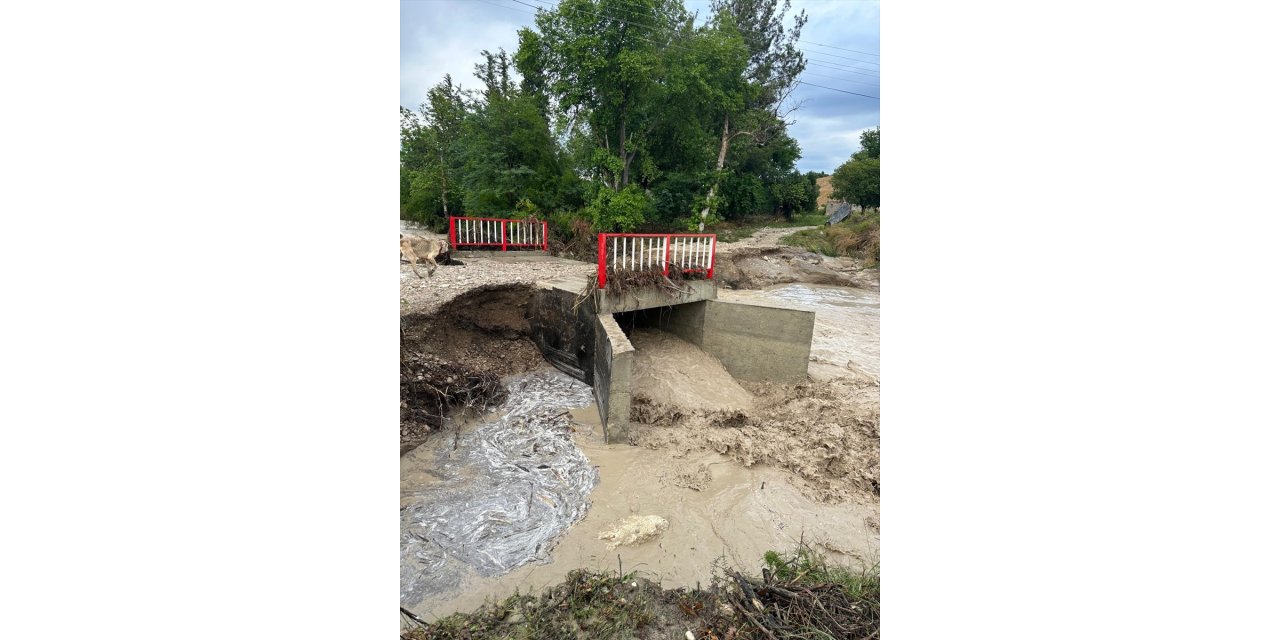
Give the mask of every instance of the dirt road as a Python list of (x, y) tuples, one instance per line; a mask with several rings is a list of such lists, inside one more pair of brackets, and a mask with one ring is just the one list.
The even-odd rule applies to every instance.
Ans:
[(765, 227), (745, 239), (735, 242), (718, 243), (718, 249), (730, 251), (745, 248), (758, 248), (782, 246), (780, 242), (781, 238), (796, 232), (819, 228), (816, 226), (806, 226), (802, 227)]

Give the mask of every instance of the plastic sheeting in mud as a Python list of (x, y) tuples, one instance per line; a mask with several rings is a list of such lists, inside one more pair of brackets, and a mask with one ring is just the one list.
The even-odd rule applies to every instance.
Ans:
[(567, 409), (589, 406), (593, 401), (590, 387), (560, 372), (543, 369), (507, 380), (508, 399), (498, 408), (496, 418), (460, 435), (455, 452), (452, 434), (442, 433), (412, 453), (402, 464), (401, 602), (408, 607), (458, 587), (464, 575), (498, 576), (528, 562), (546, 560), (555, 537), (587, 513), (587, 497), (598, 481), (598, 474), (572, 439)]

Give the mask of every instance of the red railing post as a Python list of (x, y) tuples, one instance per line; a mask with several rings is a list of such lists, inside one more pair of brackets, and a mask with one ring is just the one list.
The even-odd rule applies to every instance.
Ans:
[(449, 238), (451, 250), (456, 248), (457, 218), (453, 216), (449, 216)]
[(602, 233), (598, 235), (598, 286), (602, 289), (605, 285), (607, 280), (606, 267), (606, 235)]
[(671, 246), (673, 238), (671, 234), (665, 236), (664, 267), (663, 273), (665, 277), (669, 276), (670, 256)]
[(715, 249), (717, 238), (714, 234), (711, 237), (711, 255), (707, 277), (710, 280), (714, 278), (715, 254)]
[(543, 221), (542, 226), (542, 241), (543, 239), (542, 247), (544, 252), (549, 252), (548, 221)]
[(499, 224), (500, 225), (501, 237), (502, 251), (507, 251), (507, 221), (500, 221)]

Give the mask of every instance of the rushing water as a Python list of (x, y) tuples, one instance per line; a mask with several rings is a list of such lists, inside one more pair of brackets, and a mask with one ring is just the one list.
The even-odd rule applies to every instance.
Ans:
[(462, 430), (455, 450), (452, 433), (440, 434), (402, 459), (401, 552), (401, 601), (406, 607), (456, 588), (465, 575), (498, 576), (526, 563), (547, 559), (553, 539), (587, 512), (587, 497), (600, 478), (573, 440), (567, 409), (585, 407), (593, 402), (590, 387), (555, 370), (544, 369), (511, 378), (506, 382), (508, 397), (493, 416), (472, 429)]

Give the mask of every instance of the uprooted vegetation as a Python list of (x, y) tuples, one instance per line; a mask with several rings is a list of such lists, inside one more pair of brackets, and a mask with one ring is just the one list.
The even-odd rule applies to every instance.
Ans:
[(517, 593), (500, 602), (489, 604), (471, 614), (455, 614), (430, 624), (402, 610), (402, 640), (507, 640), (643, 638), (694, 638), (698, 640), (747, 640), (791, 638), (836, 638), (869, 639), (879, 637), (879, 567), (857, 570), (829, 564), (821, 554), (802, 544), (789, 555), (766, 552), (760, 578), (750, 577), (732, 568), (716, 567), (709, 588), (662, 589), (659, 584), (633, 573), (611, 573), (576, 570), (567, 574), (565, 581), (536, 595)]
[(542, 360), (540, 352), (530, 340), (527, 313), (530, 290), (522, 286), (499, 286), (476, 289), (433, 314), (410, 314), (401, 317), (401, 453), (409, 450), (440, 429), (446, 416), (453, 410), (476, 410), (503, 401), (504, 392), (501, 383), (502, 377), (534, 369)]

